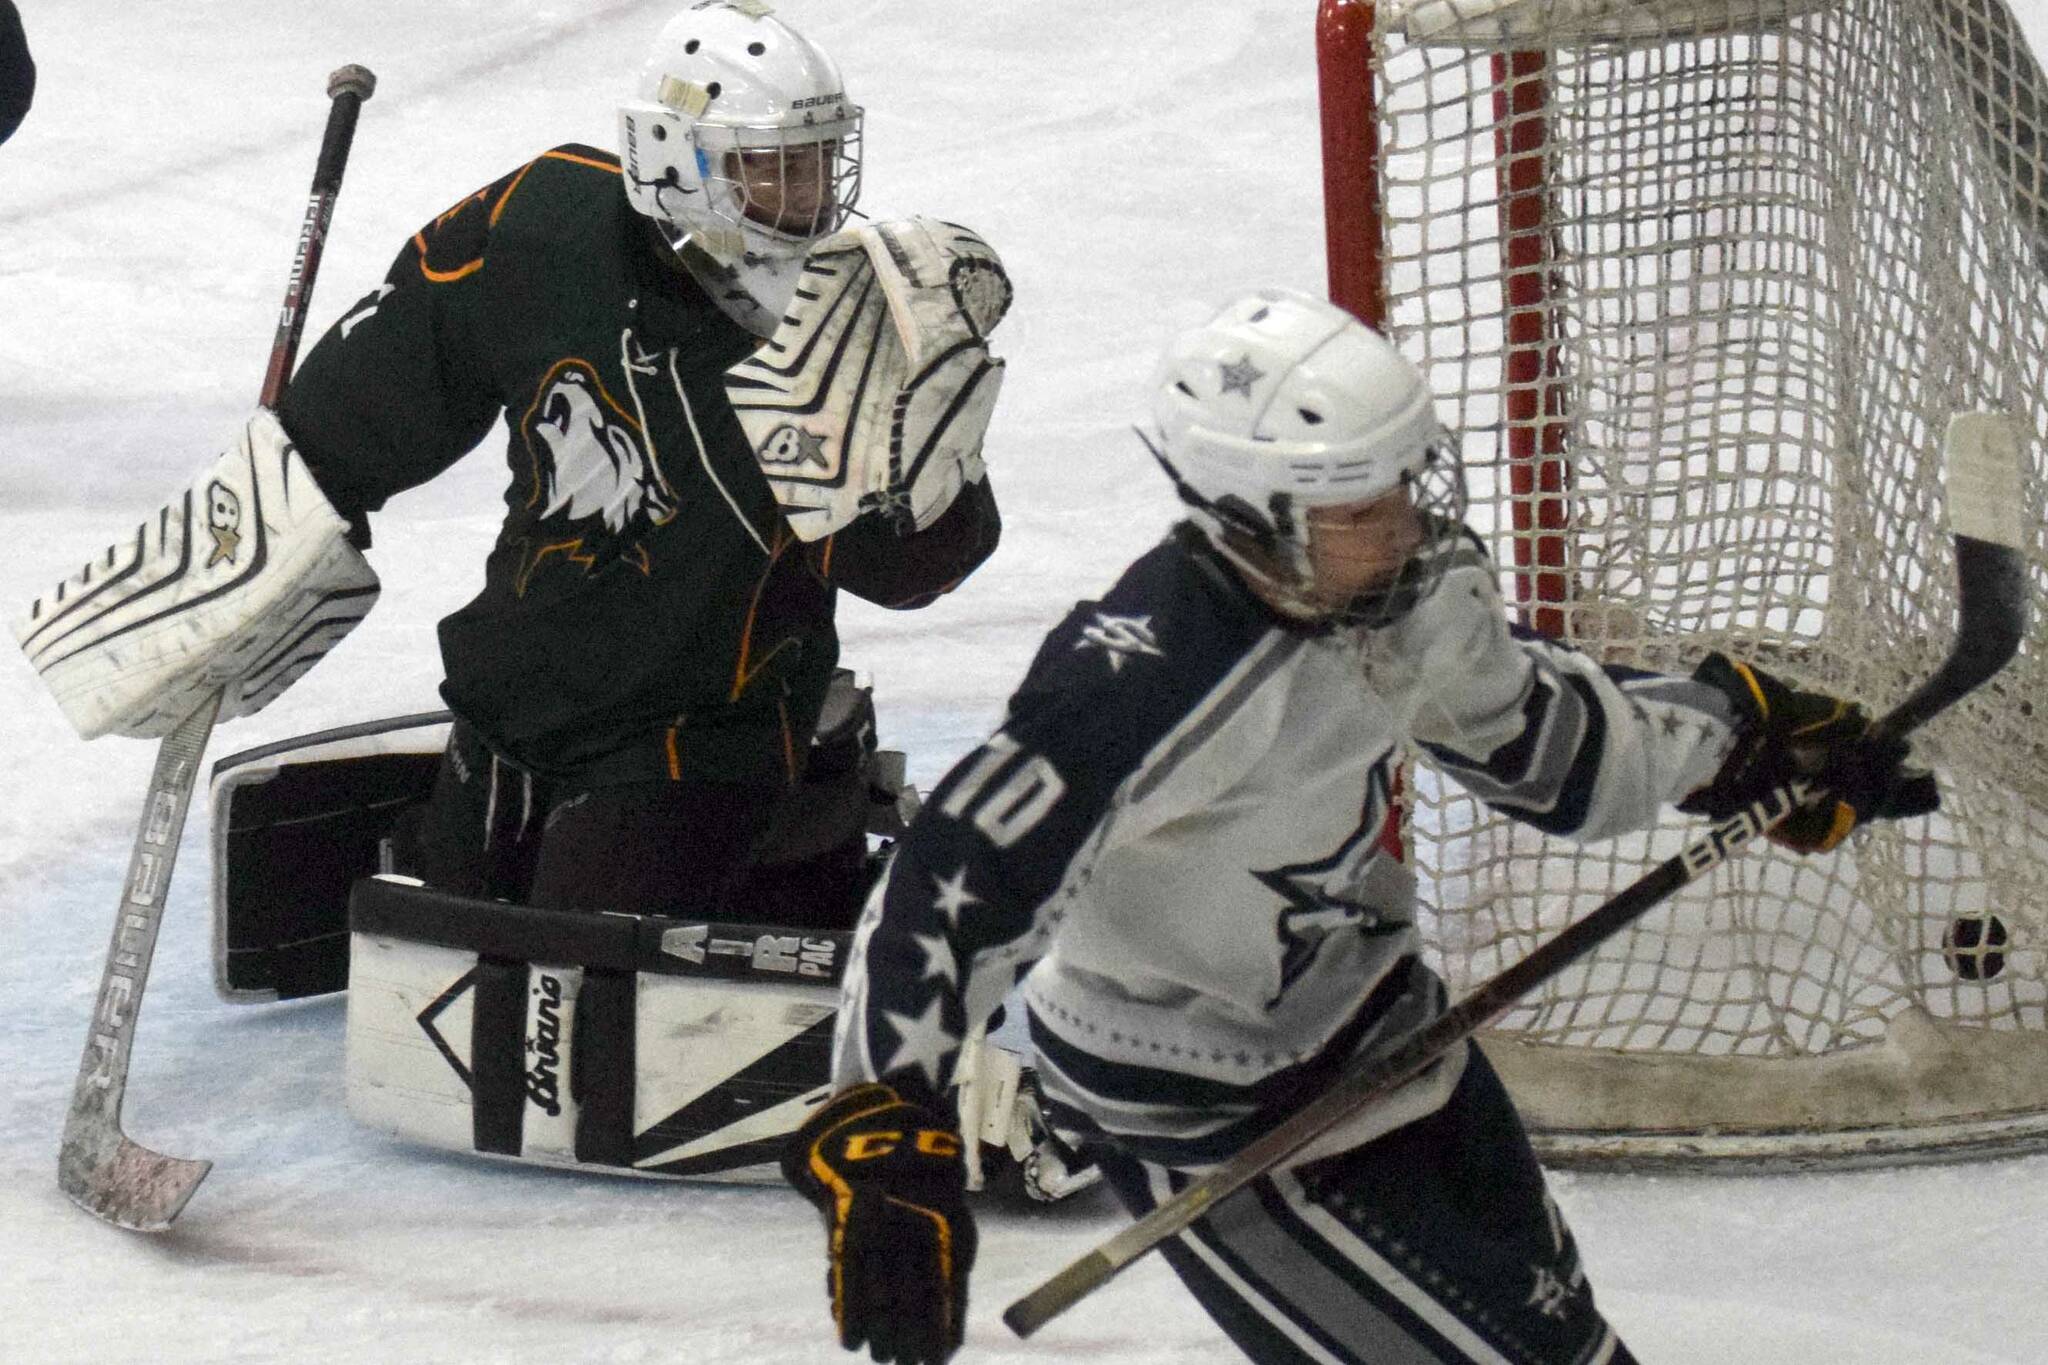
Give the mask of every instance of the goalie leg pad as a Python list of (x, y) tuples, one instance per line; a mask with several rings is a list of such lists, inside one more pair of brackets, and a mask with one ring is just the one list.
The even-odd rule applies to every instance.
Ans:
[(792, 932), (778, 927), (555, 911), (449, 895), (381, 876), (359, 884), (351, 905), (351, 958), (347, 1034), (347, 1100), (351, 1115), (369, 1127), (435, 1147), (638, 1175), (779, 1183), (779, 1148), (828, 1087), (830, 1041), (849, 933)]
[(439, 768), (451, 718), (448, 712), (432, 712), (340, 727), (235, 753), (215, 761), (211, 773), (212, 922), (215, 990), (230, 1003), (253, 1003), (292, 999), (346, 988), (349, 949), (346, 907), (355, 880), (385, 869), (385, 846), (398, 819), (427, 799)]
[(241, 439), (126, 541), (114, 545), (29, 608), (14, 628), (17, 640), (81, 736), (162, 737), (213, 692), (225, 691), (219, 719), (254, 713), (284, 691), (366, 616), (379, 591), (377, 575), (347, 539), (348, 525), (325, 498), (273, 413), (261, 409), (246, 423)]
[[(619, 914), (554, 911), (439, 893), (406, 878), (383, 876), (360, 882), (352, 899), (346, 1078), (348, 1112), (367, 1127), (438, 1148), (639, 1176), (780, 1184), (779, 1155), (804, 1118), (830, 1091), (831, 1043), (842, 975), (854, 933)], [(960, 1094), (962, 1129), (1025, 1168), (1025, 1189), (1035, 1199), (1058, 1199), (1092, 1184), (1095, 1172), (1043, 1164), (1049, 1151), (1032, 1075), (1009, 1050), (983, 1043)]]

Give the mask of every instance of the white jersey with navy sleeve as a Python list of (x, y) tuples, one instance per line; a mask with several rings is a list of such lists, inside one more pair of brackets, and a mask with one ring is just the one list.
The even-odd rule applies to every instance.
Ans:
[[(1194, 1171), (1223, 1160), (1291, 1110), (1346, 1058), (1414, 1028), (1443, 1008), (1442, 985), (1420, 962), (1412, 874), (1380, 845), (1398, 756), (1412, 744), (1493, 807), (1551, 833), (1592, 840), (1637, 828), (1714, 775), (1734, 737), (1727, 699), (1707, 684), (1608, 666), (1507, 625), (1491, 564), (1475, 539), (1435, 591), (1395, 627), (1309, 632), (1282, 623), (1182, 532), (1139, 559), (1099, 602), (1083, 602), (1047, 637), (997, 733), (940, 782), (899, 847), (862, 920), (839, 1014), (834, 1077), (841, 1085), (875, 1077), (943, 1089), (966, 1030), (986, 1019), (1021, 977), (1048, 1114), (1068, 1141), (1107, 1141), (1137, 1159)], [(1441, 1105), (1465, 1063), (1462, 1049), (1361, 1123), (1319, 1143), (1311, 1154), (1357, 1143)]]

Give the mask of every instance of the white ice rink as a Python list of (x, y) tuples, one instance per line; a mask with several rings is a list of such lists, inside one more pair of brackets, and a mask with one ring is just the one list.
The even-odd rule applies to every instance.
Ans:
[[(54, 1187), (56, 1146), (154, 745), (130, 740), (77, 741), (17, 652), (0, 658), (0, 1361), (832, 1362), (815, 1215), (788, 1191), (648, 1183), (502, 1167), (403, 1148), (352, 1126), (341, 1107), (341, 1002), (233, 1008), (214, 998), (206, 963), (204, 811), (194, 809), (136, 1051), (127, 1127), (150, 1146), (218, 1164), (173, 1232), (127, 1236), (74, 1211)], [(307, 341), (377, 281), (407, 235), (465, 194), (556, 142), (612, 143), (614, 103), (675, 0), (185, 0), (20, 0), (41, 77), (35, 108), (0, 154), (0, 602), (12, 614), (155, 506), (224, 443), (257, 394), (325, 113), (324, 76), (347, 61), (375, 70), (318, 288)], [(1157, 536), (1175, 509), (1129, 429), (1158, 341), (1242, 286), (1323, 287), (1310, 1), (790, 0), (784, 11), (834, 51), (869, 113), (866, 210), (948, 216), (979, 227), (1003, 252), (1019, 294), (996, 345), (1012, 367), (987, 454), (1007, 523), (1001, 552), (953, 598), (914, 616), (845, 605), (845, 660), (877, 681), (883, 743), (911, 752), (913, 779), (926, 786), (990, 725), (1046, 626)], [(2036, 1365), (2048, 1357), (2048, 1158), (1897, 1172), (1775, 1179), (1560, 1177), (1556, 1183), (1609, 1316), (1651, 1365)], [(437, 704), (433, 622), (473, 593), (498, 519), (503, 447), (495, 436), (461, 467), (382, 514), (372, 557), (387, 590), (370, 622), (276, 706), (217, 735), (214, 751)], [(1119, 1224), (1104, 1202), (986, 1218), (965, 1361), (1227, 1362), (1238, 1358), (1159, 1263), (1146, 1263), (1026, 1344), (999, 1325), (1002, 1305)], [(2048, 34), (2045, 0), (2020, 0), (2037, 35)]]

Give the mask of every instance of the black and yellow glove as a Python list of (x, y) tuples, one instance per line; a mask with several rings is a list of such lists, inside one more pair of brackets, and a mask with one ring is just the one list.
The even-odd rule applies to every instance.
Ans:
[(841, 1345), (851, 1352), (866, 1344), (874, 1361), (908, 1365), (941, 1365), (963, 1341), (968, 1278), (976, 1250), (976, 1231), (964, 1201), (965, 1171), (957, 1125), (890, 1086), (871, 1082), (835, 1095), (798, 1130), (782, 1160), (787, 1180), (823, 1212), (829, 1237), (828, 1290)]
[(1715, 652), (1695, 670), (1694, 679), (1713, 685), (1731, 697), (1740, 728), (1736, 743), (1715, 779), (1680, 802), (1680, 809), (1721, 820), (1798, 778), (1816, 779), (1832, 798), (1795, 812), (1769, 833), (1771, 840), (1802, 854), (1834, 849), (1858, 824), (1871, 819), (1895, 819), (1925, 814), (1938, 808), (1939, 796), (1931, 773), (1905, 766), (1909, 748), (1904, 740), (1869, 741), (1870, 718), (1862, 706), (1822, 693), (1801, 690), (1751, 666)]

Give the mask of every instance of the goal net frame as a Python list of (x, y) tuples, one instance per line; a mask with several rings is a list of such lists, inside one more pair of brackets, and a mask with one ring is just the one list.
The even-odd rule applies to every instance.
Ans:
[[(1597, 281), (1691, 251), (1697, 263), (1707, 211), (1676, 200), (1714, 195), (1722, 231), (1767, 197), (1794, 147), (1769, 110), (1705, 135), (1668, 122), (1638, 186), (1647, 206), (1627, 223), (1625, 158), (1588, 148), (1629, 133), (1628, 120), (1575, 125), (1559, 94), (1596, 61), (1604, 80), (1648, 72), (1638, 106), (1661, 116), (1691, 100), (1714, 122), (1718, 52), (1759, 63), (1729, 88), (1756, 107), (1800, 84), (1798, 67), (1904, 16), (1941, 37), (1919, 57), (1952, 85), (1930, 105), (1948, 120), (1913, 173), (1954, 176), (1956, 205), (1943, 204), (1969, 241), (1913, 247), (1938, 272), (1981, 249), (2006, 272), (1988, 304), (1966, 284), (1945, 326), (1984, 327), (2021, 355), (1993, 377), (1940, 375), (1946, 411), (2001, 409), (2030, 434), (2030, 500), (2040, 498), (2048, 384), (2048, 88), (2002, 0), (1320, 0), (1316, 29), (1330, 296), (1414, 354), (1464, 426), (1475, 497), (1523, 623), (1613, 661), (1678, 671), (1716, 647), (1884, 707), (1891, 671), (1831, 661), (1829, 623), (1851, 611), (1841, 584), (1811, 600), (1718, 606), (1697, 633), (1657, 601), (1657, 572), (1616, 595), (1599, 499), (1620, 496), (1629, 449), (1603, 453), (1605, 476), (1588, 477), (1588, 447), (1630, 421), (1597, 374), (1596, 328), (1573, 313)], [(2048, 792), (1972, 747), (1970, 726), (2041, 768), (2031, 722), (2048, 656), (2039, 610), (2012, 682), (1934, 729), (1926, 749), (1958, 814), (1934, 836), (1873, 831), (1823, 873), (1777, 850), (1751, 856), (1674, 914), (1670, 938), (1628, 941), (1517, 1011), (1481, 1041), (1513, 1092), (1541, 1155), (1552, 1164), (1742, 1169), (1886, 1164), (2013, 1153), (2048, 1146), (2048, 979), (2040, 950), (2048, 920), (2024, 890), (2048, 884)], [(1411, 770), (1403, 833), (1421, 872), (1431, 953), (1458, 995), (1669, 852), (1675, 821), (1623, 849), (1583, 854), (1459, 809), (1433, 773)], [(1771, 434), (1826, 470), (1823, 515), (1833, 535), (1873, 535), (1896, 525), (1898, 509), (1855, 503), (1879, 478), (1844, 471), (1859, 439), (1886, 445), (1889, 433), (1827, 416), (1782, 418)], [(1689, 324), (1643, 316), (1653, 295), (1693, 305), (1715, 285), (1683, 271), (1622, 289), (1635, 345), (1670, 350)], [(1785, 1001), (1660, 999), (1667, 978), (1715, 979), (1723, 984), (1786, 976)], [(1932, 550), (1882, 597), (1941, 599), (1953, 570)], [(1840, 194), (1814, 212), (1817, 234), (1866, 232), (1860, 216), (1911, 207), (1849, 205)], [(1825, 390), (1842, 387), (1835, 350), (1777, 337)], [(1878, 327), (1829, 331), (1834, 346), (1921, 355)], [(1702, 380), (1721, 410), (1706, 426), (1736, 426), (1744, 392), (1723, 373)], [(1663, 492), (1667, 515), (1679, 496), (1734, 498), (1767, 486), (1737, 471), (1733, 494), (1685, 484)], [(1725, 287), (1753, 316), (1773, 296), (1765, 271)], [(1778, 969), (1801, 954), (1827, 959), (1814, 985)], [(1733, 169), (1696, 175), (1682, 158), (1725, 155)], [(2037, 599), (2048, 558), (2038, 537), (2028, 555)], [(1796, 307), (1882, 309), (1882, 298), (1812, 303)], [(1603, 173), (1625, 186), (1620, 198), (1583, 182)], [(1843, 117), (1823, 110), (1818, 123), (1837, 138)], [(1659, 211), (1679, 225), (1653, 242)], [(1891, 239), (1839, 251), (1894, 251)], [(1620, 263), (1588, 262), (1603, 243)]]

